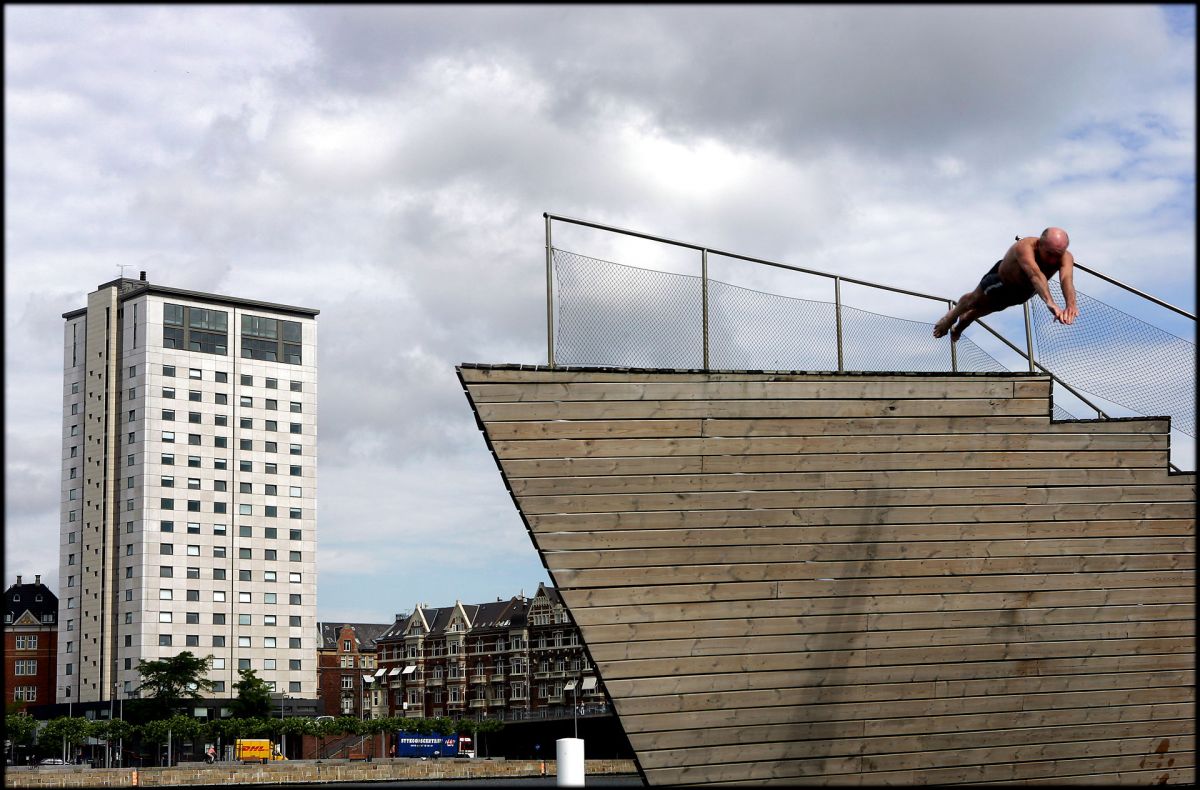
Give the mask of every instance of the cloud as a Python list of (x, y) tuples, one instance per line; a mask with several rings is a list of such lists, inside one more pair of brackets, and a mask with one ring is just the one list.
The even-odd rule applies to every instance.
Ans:
[[(1194, 15), (1155, 7), (697, 6), (328, 6), (20, 7), (6, 8), (6, 492), (6, 537), (49, 579), (58, 547), (43, 522), (57, 518), (63, 312), (83, 305), (86, 292), (125, 269), (166, 285), (319, 308), (321, 617), (350, 608), (360, 579), (380, 585), (384, 616), (457, 585), (497, 595), (541, 568), (479, 436), (452, 368), (461, 361), (540, 363), (546, 355), (544, 211), (609, 223), (736, 252), (949, 297), (971, 289), (1017, 234), (1033, 234), (1051, 223), (1067, 227), (1080, 261), (1189, 307), (1194, 305), (1195, 75)], [(698, 253), (558, 224), (557, 245), (594, 257), (688, 274), (698, 273)], [(806, 298), (832, 299), (828, 280), (713, 258), (713, 273), (732, 284)], [(943, 306), (846, 288), (847, 304), (918, 320), (936, 319)], [(429, 568), (453, 556), (479, 570), (449, 581)], [(431, 560), (398, 573), (380, 546)]]

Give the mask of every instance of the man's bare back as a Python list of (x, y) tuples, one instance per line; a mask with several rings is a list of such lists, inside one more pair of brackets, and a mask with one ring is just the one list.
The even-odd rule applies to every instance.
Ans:
[[(1054, 227), (1046, 229), (1039, 237), (1022, 237), (1011, 245), (1003, 257), (984, 277), (974, 291), (964, 295), (954, 307), (934, 325), (933, 337), (942, 337), (949, 331), (954, 342), (968, 325), (982, 316), (1025, 302), (1035, 294), (1044, 301), (1056, 321), (1070, 325), (1078, 315), (1073, 280), (1073, 254), (1067, 251), (1069, 240), (1065, 231)], [(1058, 272), (1066, 305), (1060, 310), (1049, 291), (1048, 279)]]

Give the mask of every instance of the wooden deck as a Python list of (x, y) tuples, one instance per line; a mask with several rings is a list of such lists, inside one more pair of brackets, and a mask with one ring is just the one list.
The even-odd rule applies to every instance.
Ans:
[(462, 365), (459, 376), (530, 536), (577, 624), (649, 784), (1191, 783), (1194, 779), (1195, 475), (1168, 473), (1169, 425), (1166, 419), (1052, 422), (1049, 377), (1027, 374), (830, 374), (561, 369)]

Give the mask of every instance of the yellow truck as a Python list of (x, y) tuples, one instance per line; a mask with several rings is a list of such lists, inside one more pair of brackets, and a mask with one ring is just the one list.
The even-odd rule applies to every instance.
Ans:
[(272, 760), (287, 760), (272, 743), (269, 739), (237, 739), (235, 743), (235, 753), (234, 760), (239, 761), (264, 762)]

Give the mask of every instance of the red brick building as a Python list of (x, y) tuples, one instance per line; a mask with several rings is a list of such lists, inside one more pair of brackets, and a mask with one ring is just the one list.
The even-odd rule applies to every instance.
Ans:
[(382, 704), (382, 698), (373, 681), (377, 671), (376, 638), (390, 628), (392, 624), (356, 624), (325, 622), (318, 624), (319, 635), (317, 663), (318, 667), (318, 695), (321, 715), (337, 716), (346, 715), (362, 718), (371, 718), (372, 701), (376, 707)]
[(30, 705), (50, 704), (54, 702), (57, 670), (57, 630), (58, 598), (36, 575), (34, 584), (23, 583), (21, 575), (4, 593), (4, 688), (6, 704), (14, 702), (22, 709)]

